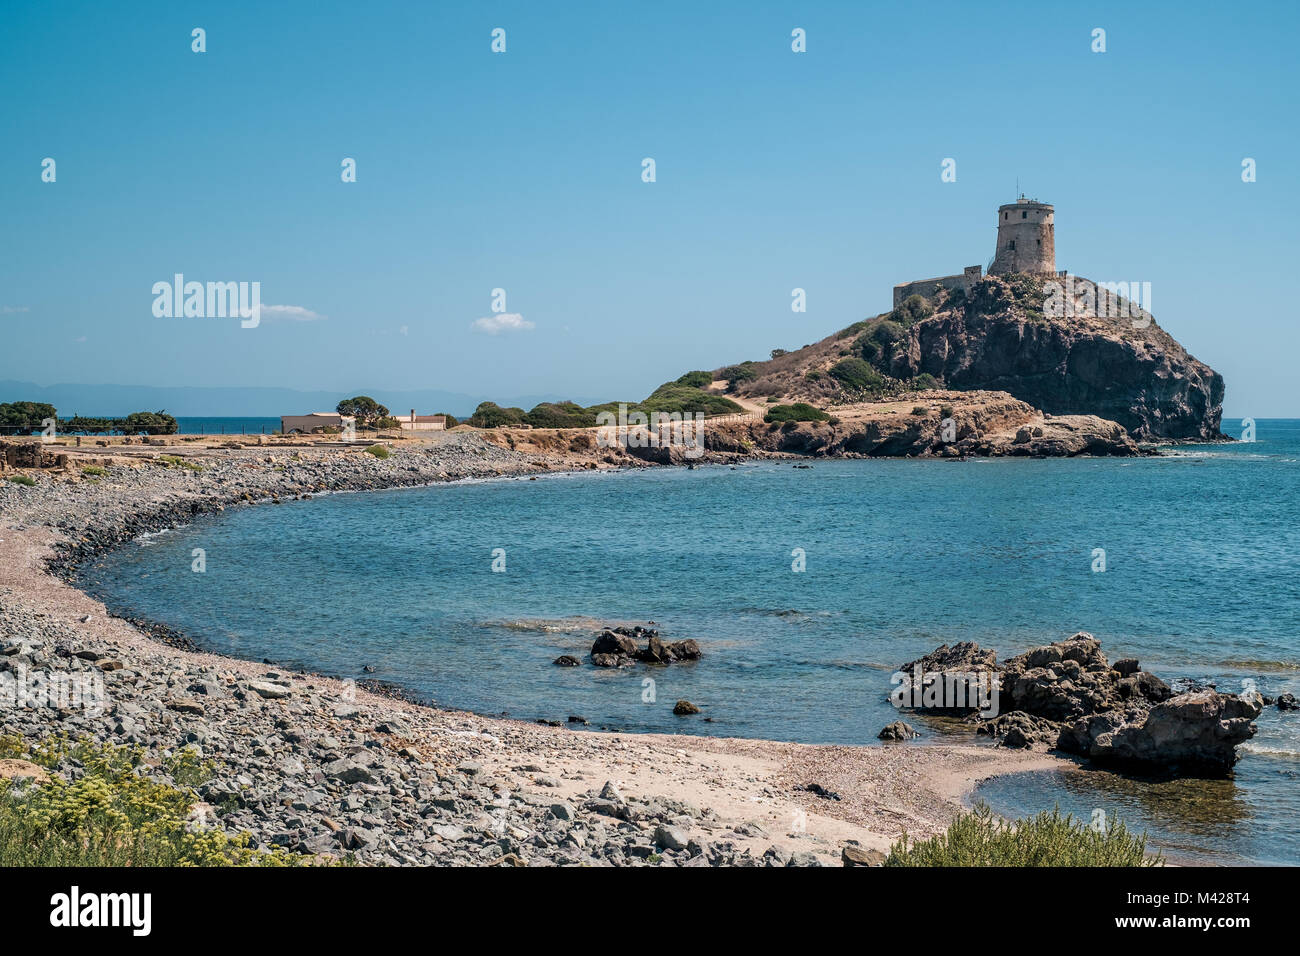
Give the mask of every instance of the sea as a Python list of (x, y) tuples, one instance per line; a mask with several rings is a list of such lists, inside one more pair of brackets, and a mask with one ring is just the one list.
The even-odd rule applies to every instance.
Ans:
[(177, 416), (178, 433), (185, 435), (243, 435), (276, 434), (282, 425), (279, 417), (239, 417), (201, 416), (181, 417)]
[[(1100, 639), (1110, 660), (1131, 656), (1168, 682), (1209, 682), (1228, 692), (1256, 686), (1265, 696), (1300, 690), (1300, 420), (1259, 420), (1254, 442), (1169, 447), (1160, 457), (1129, 459), (864, 460), (762, 463), (464, 482), (424, 488), (329, 495), (269, 508), (235, 509), (139, 540), (85, 569), (84, 584), (116, 610), (170, 624), (213, 651), (351, 678), (384, 679), (439, 705), (527, 719), (585, 719), (593, 729), (670, 732), (878, 746), (878, 730), (899, 716), (888, 699), (895, 669), (942, 644), (973, 640), (1006, 656), (1086, 630)], [(1298, 864), (1300, 856), (1300, 714), (1269, 707), (1230, 779), (1158, 781), (1081, 768), (997, 777), (974, 794), (1004, 816), (1021, 817), (1056, 807), (1086, 820), (1100, 809), (1147, 835), (1151, 846), (1180, 862)], [(698, 663), (613, 669), (555, 666), (559, 655), (583, 656), (602, 625), (652, 623), (666, 640), (694, 638), (704, 651)], [(906, 718), (923, 734), (914, 746), (971, 739), (969, 729), (914, 714)], [(700, 716), (673, 716), (679, 698), (699, 705)], [(195, 548), (204, 551), (205, 571), (192, 571)]]

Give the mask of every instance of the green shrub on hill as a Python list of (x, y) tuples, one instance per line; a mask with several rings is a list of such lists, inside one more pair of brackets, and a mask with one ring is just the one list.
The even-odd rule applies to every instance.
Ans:
[(648, 414), (655, 412), (670, 414), (676, 412), (687, 414), (701, 413), (712, 416), (738, 413), (743, 411), (743, 407), (722, 395), (706, 392), (698, 388), (680, 385), (675, 382), (662, 385), (643, 401), (637, 404), (636, 408)]
[(764, 421), (769, 423), (782, 422), (829, 421), (831, 416), (811, 405), (801, 402), (790, 404), (776, 405), (770, 408), (764, 416)]
[(829, 374), (837, 380), (845, 388), (851, 391), (864, 392), (879, 391), (884, 385), (884, 378), (880, 373), (863, 359), (852, 357), (841, 360), (829, 370)]
[(873, 364), (880, 364), (892, 357), (895, 345), (906, 337), (906, 330), (897, 322), (886, 318), (873, 321), (854, 343), (854, 347), (864, 360)]
[(524, 423), (527, 413), (517, 407), (503, 408), (494, 402), (486, 401), (479, 405), (472, 416), (468, 420), (468, 424), (478, 428), (494, 428), (509, 425), (515, 425)]
[(722, 370), (721, 377), (727, 380), (729, 390), (734, 390), (737, 385), (754, 380), (759, 376), (755, 364), (752, 360), (743, 362), (738, 365), (728, 367)]
[(620, 404), (625, 405), (628, 413), (640, 412), (649, 417), (652, 413), (688, 415), (698, 413), (713, 416), (741, 413), (744, 407), (722, 395), (706, 391), (697, 383), (708, 384), (713, 380), (709, 372), (692, 371), (671, 382), (664, 383), (641, 402), (624, 402), (610, 401), (585, 408), (571, 401), (541, 403), (526, 413), (516, 408), (503, 408), (491, 402), (482, 402), (466, 423), (474, 427), (489, 428), (525, 424), (538, 428), (559, 429), (596, 427), (599, 414), (607, 412), (617, 416)]
[(707, 371), (697, 371), (688, 372), (678, 378), (674, 384), (694, 388), (704, 388), (710, 385), (713, 380), (712, 374)]
[(591, 427), (596, 424), (595, 413), (571, 401), (565, 401), (556, 403), (540, 403), (524, 416), (526, 423), (538, 428), (574, 428)]
[(927, 299), (918, 294), (912, 294), (890, 313), (890, 319), (903, 327), (907, 327), (918, 321), (930, 317), (934, 312), (934, 307)]
[(869, 328), (874, 323), (885, 316), (881, 315), (873, 318), (863, 320), (856, 322), (837, 333), (836, 338), (839, 339), (855, 336)]

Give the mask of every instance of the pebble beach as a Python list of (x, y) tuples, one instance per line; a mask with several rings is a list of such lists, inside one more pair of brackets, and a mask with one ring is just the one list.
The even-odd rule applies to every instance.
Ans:
[(75, 586), (77, 567), (133, 538), (177, 526), (199, 514), (320, 495), (473, 480), (508, 480), (591, 465), (560, 453), (511, 451), (464, 431), (397, 449), (385, 459), (349, 447), (243, 448), (192, 456), (199, 468), (162, 464), (147, 456), (112, 464), (91, 481), (76, 472), (41, 476), (33, 487), (0, 482), (0, 665), (12, 673), (84, 674), (103, 682), (102, 708), (8, 707), (0, 716), (0, 732), (35, 741), (58, 735), (142, 748), (149, 771), (165, 780), (171, 757), (187, 747), (213, 771), (198, 788), (194, 824), (250, 834), (254, 845), (367, 865), (519, 865), (804, 866), (878, 863), (898, 835), (928, 836), (946, 827), (977, 783), (999, 774), (1069, 765), (1057, 757), (972, 744), (823, 746), (698, 736), (595, 732), (447, 710), (404, 699), (400, 690), (206, 653), (184, 636), (114, 616)]

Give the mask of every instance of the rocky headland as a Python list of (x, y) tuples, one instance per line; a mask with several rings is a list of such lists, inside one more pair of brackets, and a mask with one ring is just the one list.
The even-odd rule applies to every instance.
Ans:
[[(859, 409), (917, 398), (933, 412), (932, 398), (938, 397), (969, 421), (963, 448), (951, 449), (934, 422), (881, 422), (875, 427), (816, 433), (815, 448), (878, 455), (964, 454), (995, 455), (1132, 454), (1133, 442), (1219, 441), (1225, 383), (1218, 373), (1190, 355), (1149, 313), (1129, 316), (1129, 304), (1079, 277), (1068, 277), (1072, 289), (1091, 288), (1100, 294), (1075, 300), (1066, 316), (1050, 308), (1047, 281), (1067, 282), (1066, 277), (1015, 274), (985, 276), (968, 290), (941, 289), (928, 299), (915, 296), (894, 309), (796, 350), (777, 350), (770, 359), (716, 369), (717, 390), (742, 403), (801, 401), (829, 410), (847, 424)], [(1004, 433), (984, 431), (962, 407), (973, 402), (978, 406), (995, 405), (1003, 418), (1022, 417), (1010, 437), (1022, 426), (1031, 428), (1030, 440), (1006, 441)], [(1074, 420), (1049, 438), (1045, 423), (1068, 419)]]

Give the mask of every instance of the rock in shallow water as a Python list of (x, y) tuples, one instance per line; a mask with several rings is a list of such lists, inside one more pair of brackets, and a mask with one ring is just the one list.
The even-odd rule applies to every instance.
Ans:
[[(1220, 775), (1229, 771), (1236, 762), (1236, 747), (1255, 735), (1254, 723), (1264, 704), (1258, 694), (1221, 694), (1210, 687), (1176, 695), (1164, 681), (1141, 669), (1137, 659), (1124, 659), (1110, 666), (1096, 637), (1081, 631), (1066, 640), (1032, 649), (995, 666), (999, 681), (998, 713), (978, 721), (977, 732), (997, 738), (1005, 746), (1027, 748), (1041, 744), (1103, 763), (1180, 775)], [(945, 673), (991, 664), (994, 654), (975, 645), (958, 645), (951, 649), (945, 646), (902, 669), (922, 666), (922, 673)]]
[(919, 736), (913, 727), (902, 721), (894, 721), (880, 731), (877, 739), (889, 741), (905, 741)]

